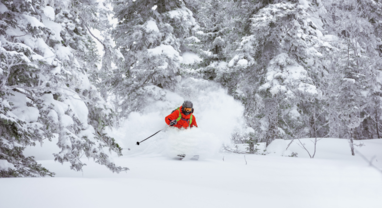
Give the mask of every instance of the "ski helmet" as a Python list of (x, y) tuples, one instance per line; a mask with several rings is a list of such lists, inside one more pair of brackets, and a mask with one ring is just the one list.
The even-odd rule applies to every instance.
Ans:
[(186, 115), (193, 113), (194, 109), (193, 108), (193, 103), (190, 101), (186, 100), (182, 105), (182, 113)]

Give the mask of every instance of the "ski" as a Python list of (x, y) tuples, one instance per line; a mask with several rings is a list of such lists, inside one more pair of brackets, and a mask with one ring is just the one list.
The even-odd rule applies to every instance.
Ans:
[[(186, 155), (184, 154), (178, 154), (175, 159), (182, 160), (184, 159)], [(195, 155), (191, 157), (190, 160), (199, 160), (199, 155)]]
[(176, 159), (177, 159), (181, 160), (185, 158), (186, 155), (184, 154), (178, 154)]
[(191, 158), (189, 159), (191, 160), (199, 160), (199, 155), (195, 155)]

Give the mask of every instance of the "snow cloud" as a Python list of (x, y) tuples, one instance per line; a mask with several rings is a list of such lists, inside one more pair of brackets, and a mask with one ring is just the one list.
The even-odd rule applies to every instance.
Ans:
[[(190, 78), (181, 81), (176, 88), (175, 92), (164, 91), (163, 99), (154, 102), (149, 105), (140, 113), (136, 112), (131, 114), (127, 120), (123, 122), (120, 128), (113, 132), (114, 136), (124, 148), (124, 154), (161, 154), (165, 156), (173, 157), (178, 154), (186, 154), (187, 156), (198, 155), (202, 158), (212, 156), (218, 152), (222, 143), (230, 142), (231, 136), (235, 131), (245, 129), (245, 125), (243, 117), (244, 108), (240, 102), (236, 101), (230, 96), (226, 92), (223, 88), (216, 83), (204, 80)], [(180, 130), (167, 126), (164, 120), (173, 110), (182, 105), (184, 100), (191, 100), (194, 105), (194, 115), (198, 124), (199, 128), (195, 128), (186, 130)], [(161, 129), (165, 129), (153, 137), (137, 146), (136, 142), (144, 139)]]

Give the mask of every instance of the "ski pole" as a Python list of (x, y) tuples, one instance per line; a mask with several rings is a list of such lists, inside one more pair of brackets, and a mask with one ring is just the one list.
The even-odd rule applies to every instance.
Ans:
[(139, 142), (140, 141), (137, 141), (137, 145), (138, 145), (146, 140), (150, 138), (158, 133), (164, 129), (162, 129), (158, 131), (152, 135), (145, 139)]

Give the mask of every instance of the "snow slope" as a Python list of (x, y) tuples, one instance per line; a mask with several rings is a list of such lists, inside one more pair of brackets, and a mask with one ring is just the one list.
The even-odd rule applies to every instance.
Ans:
[[(289, 141), (277, 140), (264, 151), (263, 144), (259, 146), (259, 155), (249, 155), (225, 153), (219, 152), (220, 144), (229, 142), (232, 132), (248, 132), (242, 122), (242, 115), (244, 108), (215, 83), (193, 79), (183, 79), (174, 92), (162, 91), (155, 92), (160, 98), (141, 111), (132, 113), (119, 129), (115, 129), (110, 132), (124, 148), (124, 157), (114, 159), (117, 165), (127, 166), (131, 170), (121, 174), (113, 174), (106, 168), (96, 164), (90, 159), (82, 172), (71, 171), (68, 164), (62, 165), (53, 161), (52, 153), (59, 151), (55, 146), (56, 139), (41, 146), (31, 147), (26, 150), (26, 155), (35, 155), (42, 165), (57, 174), (55, 178), (32, 178), (0, 179), (0, 208), (66, 208), (143, 207), (170, 208), (189, 207), (208, 208), (255, 207), (278, 208), (382, 208), (382, 172), (372, 167), (358, 154), (351, 157), (348, 141), (343, 139), (321, 139), (317, 144), (317, 151), (315, 159), (311, 159), (296, 139), (286, 151)], [(186, 99), (192, 100), (195, 108), (195, 116), (200, 128), (182, 131), (165, 128), (164, 117), (180, 105)], [(382, 171), (382, 139), (374, 140), (356, 141), (358, 151)], [(200, 154), (202, 158), (198, 161), (186, 159), (182, 161), (172, 159), (176, 153)], [(164, 130), (138, 146), (135, 143), (164, 128)], [(301, 139), (309, 151), (313, 150), (312, 139)], [(296, 153), (298, 157), (287, 157)]]
[[(0, 180), (0, 208), (45, 208), (122, 207), (156, 207), (160, 208), (185, 207), (208, 207), (229, 208), (233, 207), (308, 208), (382, 208), (382, 173), (373, 168), (358, 156), (352, 157), (345, 139), (326, 139), (319, 142), (320, 148), (315, 159), (300, 157), (282, 157), (276, 154), (262, 155), (246, 155), (223, 153), (197, 161), (189, 160), (181, 161), (169, 158), (159, 153), (153, 154), (142, 153), (134, 156), (126, 156), (114, 159), (117, 164), (127, 166), (131, 169), (127, 173), (117, 174), (110, 173), (106, 168), (89, 161), (83, 172), (70, 171), (68, 166), (59, 164), (51, 160), (39, 161), (44, 166), (57, 173), (57, 178), (16, 178)], [(382, 140), (367, 140), (362, 142), (365, 146), (356, 148), (364, 154), (382, 160)], [(290, 148), (297, 150), (298, 145), (293, 143)], [(309, 143), (308, 138), (302, 142)], [(299, 156), (304, 154), (300, 151)]]

